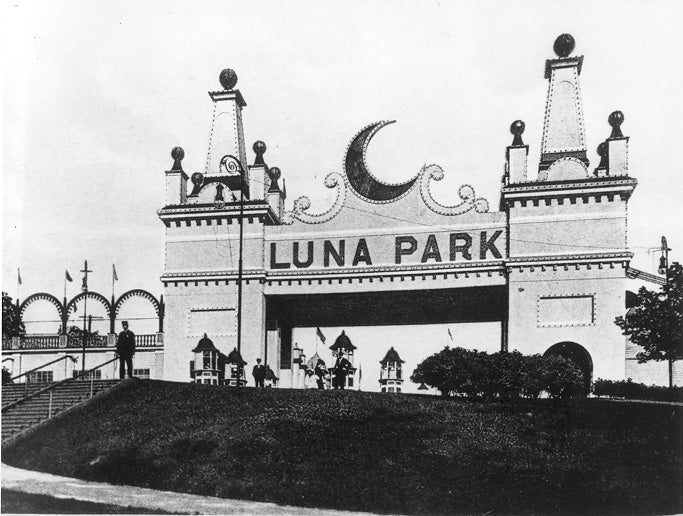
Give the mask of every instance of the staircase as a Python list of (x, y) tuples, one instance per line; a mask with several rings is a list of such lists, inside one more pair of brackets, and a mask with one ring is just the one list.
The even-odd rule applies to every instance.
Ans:
[(50, 386), (55, 385), (53, 389), (43, 392), (28, 400), (8, 408), (5, 407), (22, 399), (26, 396), (26, 385), (22, 383), (2, 386), (2, 440), (9, 438), (69, 408), (85, 401), (96, 394), (105, 391), (118, 384), (121, 380), (106, 380), (82, 381), (74, 380), (58, 384), (42, 383), (31, 384), (28, 388), (29, 395), (37, 392)]

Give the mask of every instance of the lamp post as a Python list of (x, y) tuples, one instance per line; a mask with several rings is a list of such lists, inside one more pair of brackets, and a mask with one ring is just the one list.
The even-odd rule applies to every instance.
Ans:
[[(665, 236), (662, 236), (661, 241), (661, 250), (662, 254), (660, 258), (660, 264), (658, 270), (659, 274), (665, 275), (665, 287), (668, 288), (669, 284), (669, 259), (668, 254), (671, 249), (668, 246), (667, 241)], [(673, 361), (670, 357), (668, 360), (669, 387), (673, 387)]]
[[(244, 176), (242, 172), (240, 174), (240, 202), (239, 225), (239, 247), (238, 270), (238, 289), (237, 312), (237, 350), (241, 357), (242, 317), (242, 292), (243, 270), (243, 246), (244, 190)], [(238, 365), (238, 380), (237, 385), (239, 388), (242, 369), (241, 359)]]

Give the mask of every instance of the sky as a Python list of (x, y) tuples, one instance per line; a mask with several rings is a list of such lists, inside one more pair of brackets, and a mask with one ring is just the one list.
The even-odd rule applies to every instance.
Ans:
[[(163, 225), (155, 213), (164, 204), (164, 171), (171, 167), (170, 149), (178, 144), (185, 149), (184, 170), (201, 171), (206, 156), (212, 105), (206, 91), (219, 89), (218, 74), (225, 67), (234, 69), (247, 106), (242, 114), (250, 162), (252, 141), (265, 140), (267, 164), (280, 167), (288, 189), (287, 209), (300, 194), (312, 198), (311, 211), (323, 211), (333, 201), (322, 180), (329, 172), (340, 171), (347, 142), (365, 125), (384, 118), (398, 121), (378, 134), (368, 152), (369, 166), (381, 180), (396, 182), (412, 178), (424, 163), (439, 163), (447, 173), (439, 191), (443, 202), (456, 201), (459, 184), (469, 183), (495, 207), (498, 203), (506, 146), (511, 143), (510, 123), (518, 118), (526, 122), (525, 143), (530, 144), (530, 171), (537, 167), (547, 86), (542, 74), (556, 36), (567, 31), (576, 39), (575, 55), (584, 55), (581, 86), (591, 169), (598, 164), (595, 147), (610, 134), (607, 117), (615, 108), (624, 112), (623, 133), (629, 137), (629, 173), (640, 182), (629, 204), (628, 238), (635, 266), (655, 273), (660, 240), (665, 234), (672, 249), (671, 260), (679, 260), (683, 242), (683, 168), (679, 154), (682, 116), (680, 52), (683, 45), (683, 3), (675, 1), (515, 2), (375, 1), (99, 1), (5, 1), (3, 5), (2, 156), (2, 287), (15, 298), (42, 291), (63, 297), (65, 269), (76, 280), (68, 285), (69, 298), (78, 292), (84, 259), (92, 270), (89, 288), (110, 295), (113, 263), (118, 272), (117, 293), (139, 287), (161, 295)], [(356, 339), (372, 341), (396, 337), (408, 349), (413, 329), (393, 334), (388, 329), (358, 330)], [(465, 338), (469, 334), (494, 335), (497, 329), (452, 328)], [(422, 328), (431, 341), (442, 342), (446, 327)], [(22, 284), (17, 292), (17, 268), (21, 268)], [(312, 329), (300, 339), (311, 341)]]

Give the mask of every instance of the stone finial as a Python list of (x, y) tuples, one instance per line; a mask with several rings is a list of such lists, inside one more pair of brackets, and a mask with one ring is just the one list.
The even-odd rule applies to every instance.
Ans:
[(171, 153), (171, 157), (172, 157), (174, 161), (173, 166), (171, 170), (174, 171), (183, 171), (181, 162), (184, 157), (184, 151), (182, 147), (177, 146), (172, 149)]
[(216, 192), (214, 201), (217, 203), (222, 202), (224, 202), (224, 198), (223, 193), (224, 187), (221, 183), (216, 186)]
[(623, 134), (621, 130), (621, 126), (624, 120), (624, 116), (622, 112), (617, 110), (610, 114), (608, 118), (608, 122), (612, 128), (610, 139), (617, 138), (622, 138)]
[(236, 72), (229, 68), (225, 68), (227, 69), (222, 70), (219, 76), (219, 81), (222, 87), (227, 91), (233, 90), (237, 82), (238, 78)]
[(281, 170), (277, 167), (273, 167), (268, 170), (268, 174), (271, 180), (270, 186), (269, 188), (269, 192), (275, 192), (280, 191), (279, 184), (278, 186), (278, 181), (281, 176)]
[(564, 33), (557, 37), (553, 45), (553, 49), (557, 56), (561, 58), (566, 58), (571, 54), (575, 47), (575, 41), (573, 37), (569, 34)]
[(597, 152), (600, 157), (600, 162), (597, 169), (608, 169), (608, 148), (606, 142), (601, 142), (597, 148)]
[(254, 163), (254, 166), (265, 166), (264, 155), (267, 149), (265, 142), (259, 140), (254, 143), (252, 148), (256, 155)]
[(525, 129), (525, 123), (521, 120), (517, 120), (512, 123), (510, 127), (510, 131), (514, 136), (512, 146), (524, 146), (524, 143), (522, 139), (522, 135)]

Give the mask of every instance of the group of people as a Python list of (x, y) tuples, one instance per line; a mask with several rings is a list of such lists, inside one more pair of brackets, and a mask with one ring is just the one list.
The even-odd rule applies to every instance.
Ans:
[[(352, 370), (352, 365), (342, 352), (338, 352), (335, 364), (331, 371), (327, 369), (323, 360), (319, 359), (314, 369), (306, 371), (308, 382), (314, 381), (318, 389), (325, 389), (326, 381), (331, 378), (332, 389), (344, 389), (346, 385), (346, 379)], [(120, 363), (119, 370), (120, 376), (123, 380), (127, 368), (129, 378), (133, 378), (133, 367), (132, 362), (135, 351), (135, 335), (129, 329), (128, 321), (122, 321), (123, 330), (118, 336), (116, 350)], [(265, 380), (273, 374), (269, 367), (263, 364), (261, 359), (257, 358), (252, 373), (256, 388), (265, 388)]]
[(352, 370), (352, 366), (349, 360), (340, 352), (337, 356), (334, 367), (330, 370), (328, 370), (323, 360), (319, 359), (315, 367), (306, 371), (308, 387), (314, 388), (313, 381), (316, 388), (321, 390), (326, 388), (327, 381), (331, 379), (331, 387), (334, 389), (344, 389), (346, 385), (346, 379)]
[[(278, 379), (275, 374), (272, 370), (269, 365), (263, 365), (261, 359), (257, 357), (256, 362), (257, 362), (252, 371), (256, 387), (262, 388), (266, 386), (265, 383), (267, 381), (276, 382)], [(274, 384), (270, 384), (267, 386), (271, 386)]]

